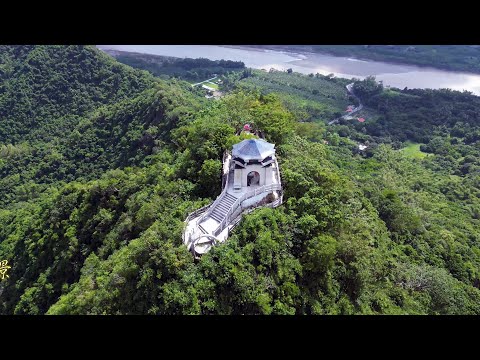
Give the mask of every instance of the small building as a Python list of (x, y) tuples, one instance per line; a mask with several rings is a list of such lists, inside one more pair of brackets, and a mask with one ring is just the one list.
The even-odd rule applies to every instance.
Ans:
[(269, 185), (272, 184), (272, 164), (275, 160), (275, 150), (273, 145), (262, 139), (248, 139), (234, 145), (232, 153), (232, 162), (235, 164), (234, 169), (234, 182), (233, 187), (234, 191), (241, 191), (244, 187)]
[(357, 118), (358, 121), (362, 123), (366, 122), (365, 121), (365, 119), (363, 118)]

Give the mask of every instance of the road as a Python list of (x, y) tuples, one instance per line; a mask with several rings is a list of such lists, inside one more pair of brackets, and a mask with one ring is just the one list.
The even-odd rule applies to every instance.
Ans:
[(328, 123), (328, 125), (337, 124), (340, 119), (344, 119), (359, 111), (363, 109), (363, 105), (360, 100), (353, 92), (353, 87), (354, 83), (353, 83), (346, 85), (347, 90), (349, 93), (351, 95), (358, 101), (359, 105), (359, 106), (355, 108), (349, 113), (339, 118), (333, 120)]
[(192, 87), (202, 84), (206, 82), (210, 82), (210, 81), (215, 79), (217, 76), (215, 76), (212, 78), (207, 80), (194, 84), (192, 84)]

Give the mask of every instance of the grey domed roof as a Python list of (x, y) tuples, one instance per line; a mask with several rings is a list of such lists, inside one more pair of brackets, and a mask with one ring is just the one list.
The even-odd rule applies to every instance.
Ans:
[(252, 159), (261, 160), (275, 153), (274, 144), (269, 143), (262, 139), (248, 139), (233, 145), (233, 149), (232, 154), (233, 157), (239, 157), (247, 161)]

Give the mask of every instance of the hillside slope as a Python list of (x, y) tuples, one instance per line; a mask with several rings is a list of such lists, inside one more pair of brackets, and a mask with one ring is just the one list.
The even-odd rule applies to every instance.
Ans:
[(81, 116), (100, 105), (113, 103), (140, 93), (153, 84), (153, 78), (146, 73), (131, 68), (114, 61), (95, 47), (75, 45), (69, 46), (16, 46), (0, 45), (0, 143), (15, 143), (27, 140), (42, 139), (60, 136), (70, 123), (67, 119), (57, 120), (66, 116)]
[(15, 47), (3, 47), (2, 56), (4, 67), (11, 70), (3, 72), (0, 87), (4, 90), (0, 96), (0, 205), (6, 205), (15, 201), (30, 199), (56, 182), (98, 178), (105, 170), (139, 164), (143, 158), (151, 153), (158, 142), (167, 137), (169, 130), (182, 114), (189, 111), (183, 104), (192, 103), (187, 98), (191, 95), (181, 89), (187, 85), (157, 81), (149, 74), (118, 63), (94, 47), (72, 46), (59, 46)]

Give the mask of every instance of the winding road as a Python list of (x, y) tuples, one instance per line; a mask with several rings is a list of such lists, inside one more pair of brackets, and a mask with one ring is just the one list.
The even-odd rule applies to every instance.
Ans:
[(358, 101), (359, 105), (359, 106), (355, 108), (349, 113), (340, 117), (329, 122), (328, 121), (328, 125), (336, 124), (341, 119), (345, 119), (355, 113), (363, 109), (363, 105), (360, 100), (353, 92), (353, 87), (354, 83), (349, 83), (351, 84), (346, 85), (347, 90), (349, 93), (351, 95)]

